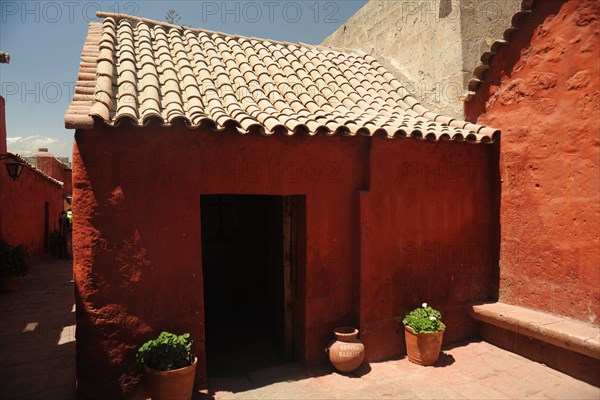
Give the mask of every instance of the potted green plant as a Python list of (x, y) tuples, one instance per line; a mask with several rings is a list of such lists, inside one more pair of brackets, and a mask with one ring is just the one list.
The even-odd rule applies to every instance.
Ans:
[(13, 246), (0, 239), (0, 292), (5, 292), (14, 291), (18, 289), (20, 278), (28, 273), (28, 253), (26, 249), (23, 245)]
[(136, 357), (138, 363), (144, 365), (148, 388), (152, 399), (157, 400), (165, 399), (174, 400), (189, 400), (192, 396), (197, 360), (191, 353), (192, 340), (189, 333), (178, 335), (163, 331), (157, 338), (148, 341), (139, 348)]
[(441, 348), (445, 325), (441, 320), (441, 313), (423, 302), (422, 307), (415, 309), (405, 316), (403, 320), (408, 359), (412, 362), (421, 365), (431, 365), (438, 361)]

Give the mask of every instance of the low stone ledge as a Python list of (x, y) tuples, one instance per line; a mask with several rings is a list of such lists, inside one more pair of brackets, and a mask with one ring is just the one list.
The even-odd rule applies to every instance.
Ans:
[(497, 302), (491, 303), (471, 304), (468, 308), (468, 312), (474, 319), (511, 331), (572, 351), (600, 360), (600, 328), (583, 323), (547, 313), (504, 303)]

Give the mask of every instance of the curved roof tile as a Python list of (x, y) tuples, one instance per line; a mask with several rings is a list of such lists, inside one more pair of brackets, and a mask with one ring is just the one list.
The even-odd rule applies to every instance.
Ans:
[(65, 127), (77, 129), (89, 129), (100, 121), (112, 127), (127, 122), (140, 128), (154, 121), (167, 127), (179, 121), (191, 128), (207, 126), (220, 130), (235, 129), (241, 134), (258, 131), (266, 135), (276, 133), (313, 135), (318, 133), (371, 136), (377, 134), (387, 138), (404, 137), (433, 140), (464, 140), (476, 143), (492, 143), (499, 132), (493, 129), (441, 116), (428, 110), (412, 97), (396, 78), (373, 58), (363, 53), (318, 46), (264, 40), (189, 28), (120, 14), (98, 13), (105, 20), (91, 23), (82, 53), (82, 60), (76, 93), (65, 115)]
[(525, 15), (531, 13), (533, 6), (534, 0), (522, 0), (521, 2), (520, 9), (515, 13), (511, 19), (511, 25), (503, 33), (503, 38), (495, 40), (490, 46), (490, 49), (482, 54), (480, 58), (480, 63), (474, 68), (472, 76), (467, 85), (467, 95), (462, 99), (465, 101), (469, 101), (473, 99), (480, 84), (485, 81), (484, 74), (488, 69), (493, 58), (498, 52), (501, 47), (508, 44), (511, 34), (519, 29), (519, 20)]
[(15, 153), (8, 152), (7, 155), (15, 161), (22, 164), (36, 174), (47, 180), (51, 183), (56, 185), (62, 188), (65, 185), (60, 181), (50, 176), (33, 165), (29, 161), (19, 154)]

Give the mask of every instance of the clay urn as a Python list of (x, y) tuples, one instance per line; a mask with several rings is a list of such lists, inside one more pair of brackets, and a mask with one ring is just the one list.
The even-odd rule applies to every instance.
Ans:
[(330, 361), (337, 370), (341, 372), (352, 372), (360, 366), (364, 360), (365, 354), (365, 347), (358, 338), (358, 329), (351, 327), (338, 327), (333, 331), (336, 338), (325, 351), (329, 354)]

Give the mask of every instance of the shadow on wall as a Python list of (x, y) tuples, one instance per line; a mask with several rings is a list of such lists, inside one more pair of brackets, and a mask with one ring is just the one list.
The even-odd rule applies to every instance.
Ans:
[(452, 0), (442, 0), (440, 1), (439, 10), (439, 16), (440, 18), (444, 18), (451, 14), (452, 10)]

